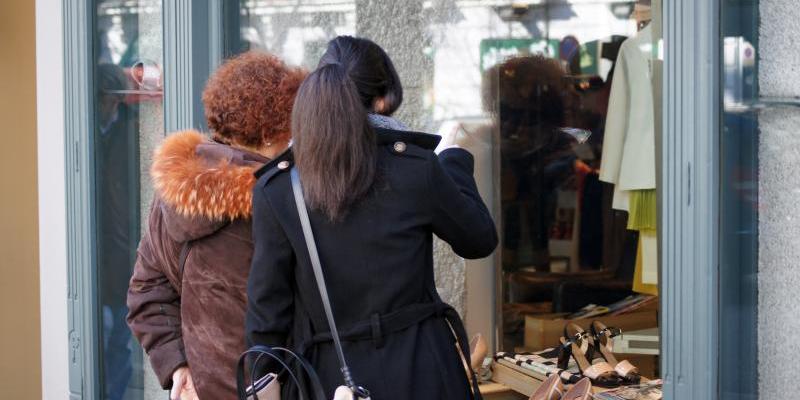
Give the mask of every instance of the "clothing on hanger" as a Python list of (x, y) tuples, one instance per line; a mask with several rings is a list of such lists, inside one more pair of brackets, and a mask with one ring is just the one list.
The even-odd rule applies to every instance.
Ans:
[(600, 175), (602, 181), (615, 184), (613, 208), (621, 210), (629, 211), (629, 191), (643, 189), (656, 189), (655, 170), (655, 148), (654, 105), (651, 80), (652, 48), (652, 27), (648, 26), (633, 37), (625, 41), (621, 46), (614, 72), (605, 129)]
[(636, 265), (634, 272), (633, 287), (633, 291), (641, 294), (658, 295), (658, 285), (645, 283), (643, 279), (644, 272), (643, 271), (644, 267), (643, 262), (643, 246), (645, 239), (642, 237), (646, 234), (644, 232), (640, 232), (637, 254)]

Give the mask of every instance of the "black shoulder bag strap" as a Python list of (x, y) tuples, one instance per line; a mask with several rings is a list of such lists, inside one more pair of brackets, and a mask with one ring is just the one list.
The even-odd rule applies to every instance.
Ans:
[(345, 359), (338, 330), (337, 330), (331, 306), (317, 249), (301, 185), (299, 174), (295, 167), (290, 172), (293, 192), (308, 252), (328, 323), (332, 338), (339, 361), (341, 372), (345, 383), (353, 392), (357, 396), (361, 398), (369, 398), (369, 392), (365, 389), (356, 385), (353, 379), (350, 371)]

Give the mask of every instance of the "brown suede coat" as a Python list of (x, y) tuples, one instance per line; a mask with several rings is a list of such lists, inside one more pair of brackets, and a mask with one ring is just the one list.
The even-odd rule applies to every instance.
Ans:
[[(151, 172), (156, 192), (146, 232), (140, 244), (128, 293), (129, 325), (149, 356), (154, 370), (164, 388), (171, 388), (173, 371), (184, 364), (190, 367), (198, 394), (201, 399), (236, 399), (235, 368), (239, 354), (245, 350), (244, 325), (247, 280), (253, 251), (251, 237), (251, 194), (255, 179), (253, 173), (268, 160), (258, 155), (210, 141), (197, 132), (189, 131), (169, 136), (156, 152)], [(186, 250), (185, 264), (181, 267), (181, 253)]]

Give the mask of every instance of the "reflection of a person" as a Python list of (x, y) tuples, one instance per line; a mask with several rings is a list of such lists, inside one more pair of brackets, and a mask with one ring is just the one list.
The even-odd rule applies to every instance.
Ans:
[(131, 107), (123, 103), (124, 95), (118, 92), (127, 88), (127, 78), (122, 69), (114, 64), (100, 64), (97, 68), (97, 82), (98, 86), (96, 116), (95, 149), (97, 230), (97, 262), (102, 320), (103, 360), (103, 379), (105, 387), (105, 398), (114, 400), (123, 398), (132, 373), (130, 342), (131, 334), (125, 319), (127, 313), (126, 298), (128, 282), (132, 273), (136, 239), (138, 235), (138, 131), (136, 115)]
[(572, 140), (570, 136), (560, 132), (558, 128), (563, 126), (571, 112), (574, 101), (573, 92), (558, 61), (538, 55), (512, 58), (488, 71), (487, 104), (496, 106), (501, 145), (501, 190), (504, 224), (504, 264), (507, 269), (520, 267), (521, 260), (523, 229), (526, 224), (530, 240), (532, 259), (528, 265), (546, 270), (550, 263), (548, 244), (551, 234), (563, 234), (555, 224), (558, 190), (570, 184), (570, 179), (574, 177), (575, 154), (572, 150)]

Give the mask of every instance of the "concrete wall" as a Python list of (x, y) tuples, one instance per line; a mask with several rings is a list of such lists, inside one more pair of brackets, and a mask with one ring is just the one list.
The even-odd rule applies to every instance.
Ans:
[[(780, 398), (796, 391), (797, 376), (794, 367), (800, 344), (786, 333), (800, 331), (800, 304), (797, 300), (797, 292), (800, 287), (800, 269), (798, 265), (800, 258), (800, 206), (800, 108), (770, 107), (759, 115), (760, 134), (759, 155), (759, 292), (758, 301), (759, 371), (763, 372), (759, 379), (759, 397), (765, 399)], [(759, 81), (761, 97), (799, 97), (800, 92), (800, 43), (797, 39), (800, 29), (800, 7), (796, 0), (760, 0)]]
[(0, 66), (0, 119), (4, 125), (0, 132), (3, 144), (0, 148), (0, 184), (3, 194), (0, 198), (0, 278), (0, 371), (0, 399), (32, 399), (41, 397), (39, 298), (37, 178), (36, 95), (35, 2), (26, 0), (5, 0), (0, 3), (0, 52), (4, 59)]

